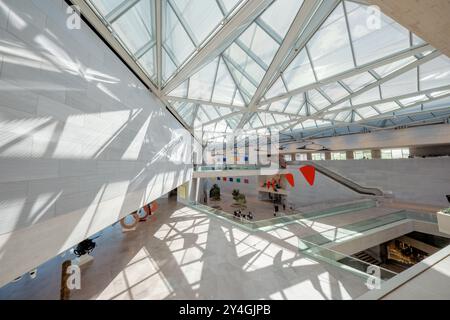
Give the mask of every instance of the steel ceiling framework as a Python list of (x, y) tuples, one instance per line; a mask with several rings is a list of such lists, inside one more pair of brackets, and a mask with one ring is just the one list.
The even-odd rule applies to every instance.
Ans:
[(374, 17), (364, 1), (320, 0), (212, 0), (206, 2), (181, 0), (73, 0), (94, 26), (125, 61), (161, 100), (193, 131), (213, 137), (238, 130), (251, 133), (278, 130), (286, 137), (301, 138), (364, 132), (448, 120), (450, 113), (450, 59), (384, 15), (380, 13), (380, 30), (372, 29), (360, 22)]

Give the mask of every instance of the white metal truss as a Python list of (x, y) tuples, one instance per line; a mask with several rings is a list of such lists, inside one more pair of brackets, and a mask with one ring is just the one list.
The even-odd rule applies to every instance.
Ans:
[[(186, 12), (191, 9), (182, 8), (176, 0), (149, 0), (152, 21), (144, 23), (152, 26), (152, 30), (141, 30), (146, 35), (145, 39), (131, 49), (115, 29), (118, 22), (144, 4), (144, 0), (123, 0), (105, 14), (99, 8), (103, 0), (71, 0), (74, 4), (79, 6), (83, 14), (114, 50), (155, 95), (167, 106), (180, 122), (190, 130), (210, 130), (211, 125), (218, 123), (230, 130), (246, 130), (275, 129), (294, 135), (297, 130), (319, 134), (332, 128), (359, 127), (363, 130), (376, 130), (395, 127), (395, 117), (402, 117), (403, 121), (415, 124), (424, 121), (441, 121), (446, 115), (431, 115), (424, 120), (413, 118), (419, 114), (427, 115), (435, 109), (427, 110), (427, 104), (442, 101), (444, 107), (435, 110), (442, 112), (450, 109), (450, 77), (446, 78), (445, 74), (437, 75), (436, 79), (444, 79), (441, 84), (436, 80), (431, 87), (422, 88), (421, 67), (444, 56), (427, 43), (409, 33), (409, 45), (358, 65), (357, 56), (358, 44), (356, 44), (351, 31), (351, 7), (368, 5), (367, 0), (304, 0), (293, 13), (285, 33), (281, 36), (276, 26), (263, 16), (271, 7), (289, 0), (236, 0), (231, 8), (229, 2), (221, 0), (208, 0), (215, 4), (223, 18), (215, 27), (205, 31), (206, 37), (198, 36), (198, 31)], [(345, 25), (345, 35), (348, 39), (350, 67), (338, 73), (323, 74), (317, 68), (314, 49), (311, 49), (310, 43), (338, 8), (342, 13), (342, 20)], [(167, 45), (167, 9), (173, 14), (180, 29), (192, 47), (192, 52), (180, 59)], [(385, 96), (381, 93), (385, 85), (415, 69), (417, 70), (417, 91)], [(302, 53), (311, 67), (311, 82), (299, 83), (298, 87), (288, 82), (285, 74)], [(214, 75), (210, 83), (203, 81), (203, 86), (212, 88), (201, 99), (189, 93), (193, 86), (191, 78), (213, 61), (218, 61), (208, 77)], [(254, 27), (267, 37), (266, 51), (275, 48), (268, 61), (267, 56), (262, 56), (240, 37)], [(233, 88), (229, 103), (214, 99), (214, 92), (220, 84), (219, 67), (225, 68)], [(345, 81), (360, 76), (366, 76), (373, 80), (353, 90)], [(176, 111), (182, 103), (192, 108), (187, 121)], [(400, 66), (388, 74), (378, 74), (377, 69), (396, 64)], [(372, 92), (377, 88), (379, 92), (378, 98), (361, 102), (361, 97)], [(229, 49), (233, 46), (242, 53), (241, 62), (231, 55)], [(376, 106), (393, 103), (393, 110), (384, 112), (387, 108), (378, 110)], [(186, 94), (177, 96), (171, 93), (186, 85)], [(339, 96), (330, 95), (329, 88), (340, 89)], [(152, 64), (151, 72), (143, 66), (143, 59)], [(276, 19), (284, 19), (285, 12), (279, 12)], [(363, 112), (368, 108), (374, 111), (368, 115)], [(255, 115), (258, 125), (250, 123)], [(263, 115), (268, 117), (269, 122), (261, 121)], [(380, 128), (375, 121), (384, 121)], [(310, 128), (311, 121), (317, 125)], [(303, 127), (305, 120), (309, 125)], [(262, 41), (256, 38), (251, 41)]]
[(224, 50), (225, 50), (228, 45), (240, 35), (242, 31), (268, 7), (274, 0), (259, 0), (257, 1), (247, 1), (231, 19), (225, 22), (222, 28), (201, 48), (197, 49), (197, 52), (165, 86), (163, 90), (163, 93), (167, 94), (184, 81), (202, 66), (213, 59)]

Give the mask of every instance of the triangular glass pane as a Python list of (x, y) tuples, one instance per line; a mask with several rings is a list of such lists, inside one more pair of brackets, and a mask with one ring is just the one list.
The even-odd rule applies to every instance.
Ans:
[(241, 73), (245, 73), (248, 78), (252, 79), (256, 86), (259, 82), (264, 77), (265, 70), (260, 67), (244, 50), (234, 43), (225, 51), (225, 55), (234, 63), (233, 68), (239, 68)]
[(428, 99), (429, 98), (425, 95), (420, 95), (416, 96), (399, 100), (399, 101), (403, 106), (407, 106), (415, 104), (419, 102), (427, 101)]
[[(363, 65), (395, 53), (406, 49), (410, 47), (409, 31), (399, 24), (379, 11), (375, 12), (368, 6), (346, 1), (345, 5), (347, 13), (350, 32), (352, 38), (356, 61), (358, 66)], [(377, 19), (374, 20), (375, 14)]]
[(384, 99), (403, 95), (413, 93), (418, 91), (417, 83), (418, 85), (417, 76), (417, 70), (416, 68), (409, 71), (398, 76), (393, 79), (386, 82), (381, 85), (382, 94)]
[(356, 112), (354, 112), (353, 115), (354, 118), (353, 121), (356, 121), (354, 122), (362, 120), (362, 117)]
[(355, 92), (361, 89), (371, 83), (375, 82), (376, 80), (370, 73), (366, 72), (359, 74), (348, 78), (342, 81), (342, 82), (354, 92)]
[(245, 103), (242, 97), (242, 96), (239, 91), (236, 91), (235, 96), (233, 101), (233, 105), (240, 106), (245, 106)]
[(182, 119), (190, 126), (192, 126), (195, 107), (192, 103), (188, 103), (176, 102), (177, 103), (173, 103), (173, 105), (175, 109)]
[(257, 57), (260, 59), (268, 66), (271, 62), (279, 46), (272, 38), (255, 23), (254, 23), (239, 37), (239, 41)]
[(379, 112), (383, 114), (384, 113), (392, 111), (400, 108), (397, 103), (393, 102), (389, 102), (380, 104), (374, 106)]
[(188, 81), (186, 80), (180, 85), (168, 94), (170, 95), (170, 96), (186, 98), (188, 95)]
[(175, 72), (177, 67), (176, 66), (171, 59), (168, 54), (167, 54), (165, 49), (163, 49), (162, 52), (162, 77), (165, 82), (174, 72)]
[(327, 19), (320, 29), (315, 34), (307, 45), (315, 72), (319, 80), (327, 78), (355, 67), (353, 61), (352, 53), (346, 23), (343, 6), (341, 2)]
[(216, 1), (181, 0), (173, 0), (170, 2), (174, 6), (186, 25), (189, 31), (192, 32), (192, 36), (197, 42), (199, 44), (204, 41), (207, 36), (217, 28), (224, 17)]
[(373, 70), (381, 77), (384, 77), (394, 72), (411, 63), (417, 60), (415, 57), (408, 57), (383, 66), (379, 67)]
[(123, 1), (124, 0), (90, 0), (95, 6), (99, 12), (103, 15), (107, 15), (109, 13), (114, 9), (118, 7)]
[(190, 78), (189, 85), (189, 90), (188, 97), (193, 99), (197, 99), (201, 100), (210, 101), (212, 94), (213, 87), (215, 74), (217, 69), (218, 58), (217, 58), (211, 62), (204, 67)]
[(426, 90), (443, 86), (450, 85), (450, 59), (443, 55), (438, 57), (420, 66), (419, 65), (420, 81), (420, 86), (421, 90)]
[(286, 84), (289, 90), (293, 90), (315, 82), (315, 78), (307, 53), (305, 49), (303, 49), (292, 62), (284, 72), (283, 75)]
[[(276, 0), (260, 17), (260, 19), (270, 26), (277, 34), (280, 37), (284, 37), (286, 34), (304, 0)], [(281, 19), (280, 13), (284, 13)]]
[(217, 76), (215, 81), (214, 90), (212, 101), (214, 102), (230, 104), (233, 102), (233, 97), (236, 90), (236, 86), (230, 74), (226, 65), (222, 58), (220, 58), (219, 67), (217, 71)]
[(351, 107), (350, 102), (348, 99), (347, 101), (345, 101), (329, 109), (329, 111), (333, 111), (340, 110), (345, 108), (349, 108)]
[(317, 90), (310, 90), (312, 91), (308, 91), (308, 98), (311, 103), (317, 110), (321, 110), (326, 107), (330, 105), (330, 102), (323, 97)]
[(146, 1), (141, 1), (129, 9), (114, 22), (112, 23), (112, 27), (115, 33), (130, 51), (133, 54), (143, 47), (153, 39), (154, 39), (154, 25), (153, 8), (154, 2), (148, 0)]
[(245, 102), (247, 102), (248, 103), (251, 99), (256, 90), (256, 87), (248, 80), (246, 76), (245, 76), (233, 66), (229, 65), (231, 73), (232, 73), (234, 79), (235, 79), (240, 91), (244, 96)]
[(287, 99), (280, 100), (275, 102), (271, 104), (269, 110), (272, 111), (283, 112), (284, 108), (285, 110), (286, 105), (289, 100), (289, 98), (285, 98)]
[(196, 114), (196, 118), (194, 120), (194, 126), (197, 126), (212, 120), (208, 118), (208, 117), (201, 107), (200, 106)]
[(242, 114), (238, 114), (236, 115), (231, 117), (226, 120), (230, 128), (233, 129), (237, 126), (240, 121)]
[(175, 62), (178, 67), (195, 49), (195, 47), (172, 8), (168, 3), (164, 7), (165, 9), (163, 23), (164, 21), (163, 32), (163, 44), (164, 48), (170, 52), (172, 56), (177, 60)]
[(299, 112), (298, 115), (305, 116), (307, 115), (308, 111), (308, 107), (306, 103), (304, 103)]
[(239, 3), (243, 1), (241, 0), (221, 0), (221, 2), (224, 6), (224, 10), (225, 9), (227, 14), (231, 12), (238, 4)]
[(201, 106), (200, 108), (202, 109), (204, 113), (208, 116), (209, 120), (213, 120), (219, 118), (220, 116), (220, 115), (214, 106)]
[(156, 72), (155, 65), (156, 67), (155, 56), (155, 47), (154, 45), (151, 49), (146, 52), (143, 56), (139, 58), (138, 62), (139, 64), (149, 77), (153, 80), (155, 80)]
[(366, 118), (378, 115), (379, 114), (376, 110), (371, 107), (365, 107), (357, 109), (358, 113), (363, 117)]
[(304, 129), (315, 128), (317, 127), (315, 120), (309, 119), (307, 120), (303, 122), (302, 121), (302, 125)]
[(380, 94), (379, 87), (375, 87), (351, 99), (353, 105), (358, 105), (374, 101), (377, 101), (381, 99)]
[(276, 114), (272, 114), (273, 117), (276, 122), (276, 123), (285, 122), (291, 120), (289, 116), (282, 115)]
[(287, 92), (281, 77), (278, 78), (278, 79), (273, 85), (267, 92), (265, 95), (266, 99), (280, 95)]
[(339, 83), (330, 83), (332, 84), (327, 84), (320, 87), (320, 88), (327, 96), (329, 98), (334, 102), (335, 102), (349, 95), (349, 92), (342, 87)]
[(284, 112), (286, 113), (297, 114), (300, 110), (304, 104), (304, 96), (303, 94), (292, 96)]
[(334, 120), (338, 121), (347, 122), (350, 120), (350, 116), (352, 112), (350, 111), (344, 111), (337, 114)]
[(259, 114), (254, 114), (250, 120), (249, 122), (252, 128), (255, 128), (263, 126), (263, 125), (258, 115)]

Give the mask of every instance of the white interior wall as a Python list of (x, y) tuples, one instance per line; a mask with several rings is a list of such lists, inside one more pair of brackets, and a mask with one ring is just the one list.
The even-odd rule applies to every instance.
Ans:
[(444, 157), (440, 158), (427, 158), (399, 159), (391, 160), (383, 159), (361, 160), (329, 161), (321, 161), (320, 164), (362, 185), (370, 187), (377, 187), (384, 191), (392, 191), (395, 198), (403, 201), (447, 207), (449, 205), (446, 199), (445, 195), (450, 194), (450, 157)]
[(192, 173), (190, 135), (95, 34), (84, 22), (79, 31), (66, 28), (67, 6), (63, 0), (0, 0), (0, 286), (73, 246), (145, 204), (168, 192), (191, 178)]

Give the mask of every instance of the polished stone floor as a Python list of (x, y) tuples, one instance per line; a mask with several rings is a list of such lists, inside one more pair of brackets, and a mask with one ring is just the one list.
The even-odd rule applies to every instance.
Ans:
[[(267, 232), (247, 232), (228, 222), (200, 212), (175, 202), (161, 203), (158, 212), (148, 221), (140, 223), (136, 231), (123, 233), (118, 224), (105, 230), (98, 239), (93, 262), (82, 268), (81, 289), (72, 292), (71, 299), (350, 299), (358, 297), (368, 291), (365, 280), (351, 272), (301, 255), (298, 250), (298, 236), (330, 230), (354, 222), (389, 213), (385, 208), (373, 208), (301, 224), (290, 225)], [(28, 277), (0, 289), (0, 299), (58, 299), (62, 261), (68, 258), (69, 254), (64, 257), (54, 258), (39, 268), (37, 278), (32, 280)]]

